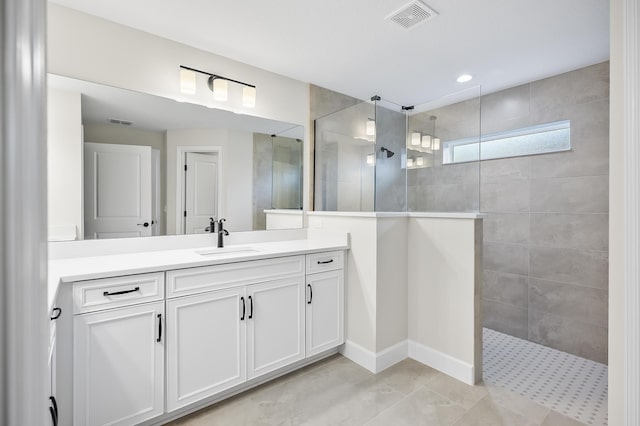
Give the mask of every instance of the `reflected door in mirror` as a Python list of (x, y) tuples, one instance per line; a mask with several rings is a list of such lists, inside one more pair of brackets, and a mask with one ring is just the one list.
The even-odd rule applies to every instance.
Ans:
[(217, 219), (218, 213), (218, 156), (214, 153), (204, 153), (186, 152), (185, 175), (185, 181), (186, 189), (185, 193), (184, 226), (185, 234), (203, 233), (208, 226), (211, 218)]
[(151, 191), (151, 148), (147, 146), (136, 146), (90, 143), (84, 143), (85, 203), (85, 238), (97, 239), (151, 236), (151, 206), (152, 202)]

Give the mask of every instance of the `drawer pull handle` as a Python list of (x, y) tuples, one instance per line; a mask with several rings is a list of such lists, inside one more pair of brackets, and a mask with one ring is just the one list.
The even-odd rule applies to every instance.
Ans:
[(333, 262), (335, 260), (333, 259), (329, 259), (331, 260), (323, 261), (317, 261), (317, 264), (321, 265), (322, 264), (329, 264)]
[(105, 291), (103, 292), (103, 296), (109, 296), (120, 295), (135, 292), (140, 290), (140, 287), (136, 286), (135, 288), (129, 290), (125, 290), (114, 292)]
[(54, 411), (56, 419), (57, 419), (58, 415), (58, 408), (56, 399), (54, 396), (50, 396), (49, 399)]
[(312, 288), (311, 284), (309, 284), (307, 285), (309, 289), (310, 297), (307, 303), (309, 304), (313, 303), (312, 302), (313, 295)]
[(51, 320), (55, 320), (59, 318), (61, 315), (62, 309), (58, 307), (56, 307), (52, 309), (52, 315), (50, 318)]
[(253, 317), (253, 300), (252, 296), (250, 296), (248, 297), (250, 304), (250, 313), (248, 317), (248, 319), (252, 319)]
[(156, 342), (161, 342), (162, 340), (162, 314), (158, 314), (157, 316), (158, 322), (158, 336), (156, 340)]
[(245, 320), (245, 316), (246, 310), (245, 300), (244, 297), (241, 297), (242, 307), (242, 315), (240, 319), (241, 321)]
[(58, 425), (58, 421), (57, 416), (55, 412), (53, 407), (50, 406), (49, 409), (50, 415), (52, 420), (52, 424), (53, 426), (57, 426)]

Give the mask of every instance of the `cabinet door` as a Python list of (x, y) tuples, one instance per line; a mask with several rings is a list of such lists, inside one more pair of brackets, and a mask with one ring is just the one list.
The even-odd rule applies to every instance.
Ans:
[(246, 377), (246, 364), (245, 345), (247, 309), (244, 294), (244, 287), (167, 300), (167, 323), (168, 327), (167, 344), (167, 410), (171, 411), (215, 394), (245, 381)]
[(248, 316), (247, 327), (248, 375), (249, 379), (265, 374), (304, 358), (304, 277), (300, 276), (271, 282), (247, 286)]
[(136, 306), (78, 315), (74, 319), (74, 424), (91, 426), (96, 425), (134, 425), (162, 414), (164, 410), (164, 377), (163, 373), (164, 359), (164, 338), (162, 334), (164, 302), (155, 302)]
[(306, 356), (311, 356), (338, 346), (344, 342), (344, 295), (343, 270), (333, 271), (309, 275), (307, 276), (306, 301)]

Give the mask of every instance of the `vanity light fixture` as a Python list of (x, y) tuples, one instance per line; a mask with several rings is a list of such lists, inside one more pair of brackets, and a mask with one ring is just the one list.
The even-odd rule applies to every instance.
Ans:
[(366, 164), (369, 165), (374, 165), (375, 163), (375, 154), (371, 153), (373, 154), (368, 154), (366, 158)]
[(419, 157), (417, 158), (416, 159), (416, 166), (423, 166), (424, 164), (424, 159), (423, 157)]
[(431, 148), (431, 145), (432, 139), (431, 135), (426, 134), (422, 136), (421, 145), (423, 148), (427, 148), (427, 149)]
[(459, 83), (465, 83), (471, 80), (472, 80), (473, 77), (469, 74), (463, 74), (459, 76), (456, 81)]
[(406, 162), (406, 166), (409, 167), (413, 167), (414, 165), (414, 160), (412, 158), (408, 158)]
[(419, 132), (414, 131), (411, 135), (411, 145), (414, 146), (419, 146), (421, 142), (421, 133)]
[(432, 149), (435, 150), (439, 150), (440, 148), (441, 142), (440, 138), (436, 137), (432, 139)]
[(375, 122), (373, 119), (369, 118), (368, 117), (366, 124), (366, 135), (369, 136), (375, 136)]
[(228, 83), (231, 82), (243, 86), (243, 90), (242, 105), (251, 108), (255, 107), (256, 101), (256, 86), (254, 85), (222, 76), (182, 65), (180, 65), (180, 89), (182, 93), (189, 94), (196, 94), (196, 73), (203, 74), (208, 76), (208, 87), (213, 93), (214, 99), (218, 101), (228, 101)]
[(434, 137), (432, 138), (432, 142), (431, 147), (433, 151), (441, 150), (440, 149), (441, 142), (440, 138), (435, 136), (436, 132), (436, 121), (437, 117), (434, 115), (432, 115), (428, 118), (433, 122), (433, 131)]

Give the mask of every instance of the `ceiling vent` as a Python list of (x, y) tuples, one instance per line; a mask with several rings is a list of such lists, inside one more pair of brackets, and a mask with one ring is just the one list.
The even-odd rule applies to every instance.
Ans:
[(406, 30), (410, 30), (436, 16), (437, 16), (437, 12), (436, 12), (424, 3), (418, 0), (414, 0), (388, 16), (385, 19), (396, 23)]
[(129, 126), (133, 124), (131, 121), (122, 120), (113, 118), (109, 118), (108, 121), (113, 124), (119, 124), (125, 126)]

